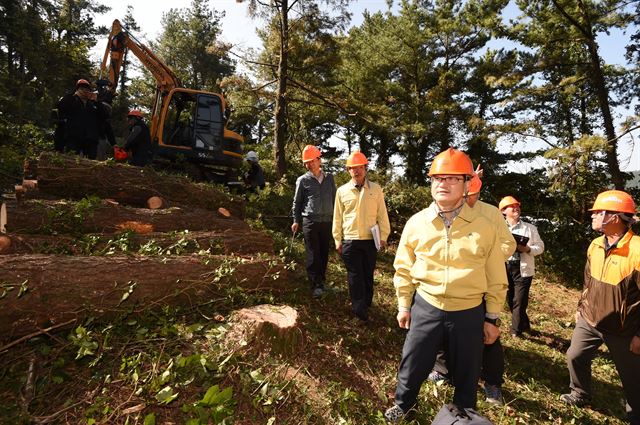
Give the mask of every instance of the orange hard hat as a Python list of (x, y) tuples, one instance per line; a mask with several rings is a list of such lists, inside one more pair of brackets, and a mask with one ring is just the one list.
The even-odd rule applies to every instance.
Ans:
[(600, 210), (632, 214), (636, 214), (636, 206), (632, 197), (626, 192), (618, 190), (610, 190), (599, 193), (592, 207), (589, 211)]
[(118, 146), (114, 146), (114, 158), (118, 161), (123, 161), (127, 159), (128, 157), (128, 152), (120, 147)]
[(465, 175), (470, 176), (474, 175), (473, 165), (471, 159), (463, 152), (450, 147), (447, 151), (442, 152), (435, 157), (431, 165), (428, 175), (430, 176), (442, 174), (459, 175)]
[(132, 117), (143, 118), (143, 115), (141, 111), (136, 109), (135, 110), (131, 110), (128, 112), (127, 117)]
[(91, 88), (91, 84), (85, 79), (78, 79), (76, 83), (76, 88), (80, 87), (84, 87)]
[(506, 196), (504, 197), (503, 197), (499, 204), (499, 210), (501, 211), (505, 208), (511, 205), (516, 205), (520, 206), (520, 202), (512, 196)]
[(312, 145), (306, 145), (303, 150), (302, 155), (302, 162), (305, 163), (313, 160), (320, 157), (321, 156), (321, 152), (320, 151), (316, 146)]
[(359, 151), (353, 151), (349, 156), (346, 161), (346, 166), (349, 167), (363, 166), (368, 164), (368, 160), (367, 160), (366, 156)]
[(476, 194), (480, 192), (482, 186), (482, 182), (480, 178), (477, 174), (474, 174), (468, 185), (468, 195), (472, 195)]

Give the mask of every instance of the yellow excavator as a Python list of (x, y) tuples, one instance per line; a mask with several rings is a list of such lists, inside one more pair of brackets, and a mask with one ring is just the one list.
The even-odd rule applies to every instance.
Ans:
[(116, 19), (113, 24), (101, 66), (101, 79), (98, 83), (102, 96), (110, 100), (115, 96), (122, 64), (127, 50), (135, 55), (156, 80), (156, 91), (154, 101), (150, 108), (151, 112), (149, 126), (154, 147), (154, 163), (190, 164), (189, 170), (192, 175), (197, 172), (196, 178), (221, 182), (231, 182), (235, 180), (243, 159), (242, 150), (243, 137), (227, 128), (230, 110), (222, 94), (184, 88), (173, 71), (148, 48), (138, 40)]

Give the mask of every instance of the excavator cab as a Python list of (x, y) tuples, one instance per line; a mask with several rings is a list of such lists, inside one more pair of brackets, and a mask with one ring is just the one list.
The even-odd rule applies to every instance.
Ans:
[(170, 91), (164, 100), (159, 116), (157, 136), (154, 141), (157, 145), (155, 153), (156, 157), (172, 160), (176, 160), (180, 157), (190, 162), (206, 165), (209, 170), (216, 174), (220, 175), (220, 179), (225, 180), (229, 169), (237, 170), (242, 165), (242, 151), (241, 144), (242, 140), (240, 136), (225, 129), (224, 102), (223, 98), (217, 94), (181, 88), (177, 88)]

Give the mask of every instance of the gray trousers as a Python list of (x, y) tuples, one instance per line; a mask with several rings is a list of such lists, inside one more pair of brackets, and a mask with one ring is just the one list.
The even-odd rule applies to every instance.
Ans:
[(632, 336), (623, 337), (609, 333), (604, 333), (589, 325), (585, 320), (580, 317), (577, 322), (572, 337), (571, 344), (567, 352), (567, 361), (570, 377), (570, 387), (573, 394), (585, 399), (590, 399), (592, 394), (591, 381), (591, 366), (599, 348), (603, 343), (607, 346), (620, 377), (627, 402), (627, 413), (632, 424), (640, 425), (640, 355), (633, 354), (629, 349)]
[(411, 317), (410, 328), (406, 336), (399, 368), (395, 402), (406, 413), (415, 406), (421, 385), (433, 368), (438, 350), (442, 347), (448, 353), (447, 365), (455, 389), (453, 403), (463, 408), (475, 408), (477, 387), (482, 363), (484, 318), (485, 310), (483, 303), (471, 309), (453, 312), (441, 310), (429, 304), (420, 296), (416, 294), (411, 309)]

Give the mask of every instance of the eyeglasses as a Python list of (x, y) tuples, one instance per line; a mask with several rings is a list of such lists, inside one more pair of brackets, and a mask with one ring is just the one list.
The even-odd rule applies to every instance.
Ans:
[(609, 214), (613, 216), (618, 215), (616, 212), (612, 212), (604, 210), (599, 210), (601, 211), (593, 211), (592, 214), (593, 217), (599, 216), (603, 216), (603, 217)]
[(431, 182), (434, 183), (441, 183), (439, 184), (445, 183), (451, 185), (452, 185), (456, 184), (465, 180), (464, 178), (455, 176), (432, 176), (431, 178)]

